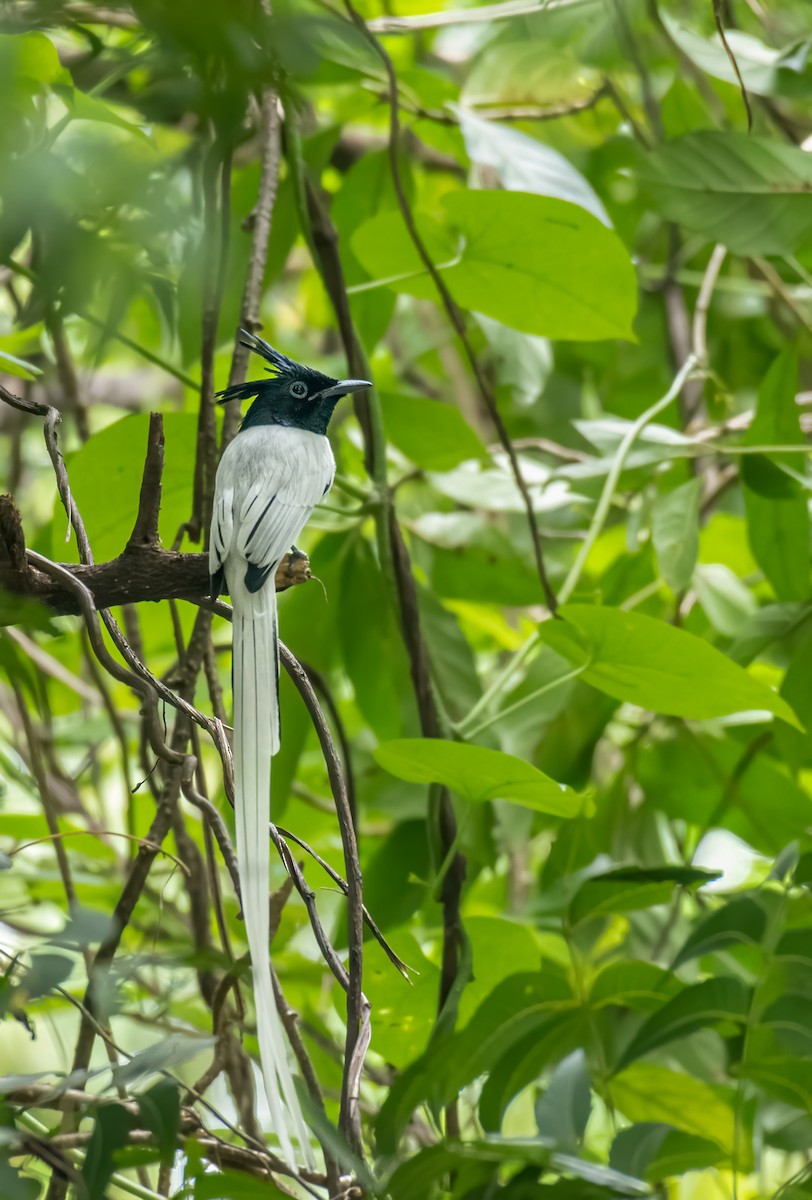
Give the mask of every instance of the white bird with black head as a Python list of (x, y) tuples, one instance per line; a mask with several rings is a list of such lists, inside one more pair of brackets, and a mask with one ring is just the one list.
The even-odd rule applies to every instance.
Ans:
[(233, 604), (233, 737), (237, 850), (243, 912), (251, 957), (261, 1066), (273, 1124), (284, 1156), (292, 1167), (300, 1156), (312, 1166), (312, 1149), (288, 1062), (284, 1033), (274, 1000), (269, 957), (269, 805), (271, 758), (280, 746), (278, 687), (279, 663), (275, 577), (279, 562), (294, 544), (314, 508), (331, 487), (336, 465), (326, 432), (338, 399), (372, 385), (367, 380), (338, 380), (290, 360), (259, 337), (242, 330), (241, 343), (266, 359), (271, 378), (234, 385), (219, 394), (220, 403), (255, 397), (238, 433), (224, 451), (217, 471), (209, 549), (212, 596), (217, 597), (225, 586)]

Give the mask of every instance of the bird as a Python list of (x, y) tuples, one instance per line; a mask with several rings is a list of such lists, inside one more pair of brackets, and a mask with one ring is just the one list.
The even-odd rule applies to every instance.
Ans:
[(281, 559), (295, 544), (312, 511), (330, 489), (335, 475), (335, 461), (326, 430), (339, 399), (372, 386), (366, 379), (335, 379), (289, 358), (249, 331), (239, 330), (240, 343), (262, 358), (271, 377), (232, 385), (217, 394), (218, 404), (254, 398), (234, 439), (225, 447), (216, 474), (209, 544), (209, 565), (212, 599), (227, 591), (233, 607), (233, 744), (237, 857), (242, 907), (251, 960), (261, 1068), (273, 1126), (287, 1164), (296, 1167), (295, 1139), (306, 1166), (313, 1167), (313, 1152), (288, 1060), (284, 1032), (275, 1004), (269, 954), (269, 837), (271, 757), (279, 751), (281, 737), (278, 694), (279, 656), (275, 575)]

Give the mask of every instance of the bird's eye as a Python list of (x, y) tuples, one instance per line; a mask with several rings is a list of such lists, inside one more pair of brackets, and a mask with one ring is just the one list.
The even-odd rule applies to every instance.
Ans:
[(307, 395), (307, 385), (301, 381), (295, 381), (290, 386), (290, 393), (297, 398), (302, 398)]

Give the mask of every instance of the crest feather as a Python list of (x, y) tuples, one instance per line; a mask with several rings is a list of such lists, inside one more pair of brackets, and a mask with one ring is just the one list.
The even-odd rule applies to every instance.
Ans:
[(262, 338), (244, 329), (240, 329), (241, 336), (240, 340), (241, 344), (259, 355), (271, 364), (270, 369), (277, 374), (288, 374), (303, 370), (302, 366), (275, 349)]

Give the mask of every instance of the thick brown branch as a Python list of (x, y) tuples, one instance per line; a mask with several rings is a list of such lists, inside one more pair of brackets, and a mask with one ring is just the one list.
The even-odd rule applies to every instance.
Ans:
[[(202, 554), (185, 554), (149, 546), (138, 549), (132, 548), (109, 562), (90, 565), (59, 564), (91, 592), (98, 610), (135, 602), (180, 599), (198, 602), (209, 593), (208, 558)], [(0, 561), (0, 587), (19, 596), (36, 599), (58, 614), (76, 614), (81, 610), (76, 594), (59, 580), (49, 577), (31, 565), (25, 570), (16, 569), (10, 563)], [(304, 555), (286, 555), (279, 566), (276, 577), (276, 590), (281, 591), (310, 579), (309, 561)]]

